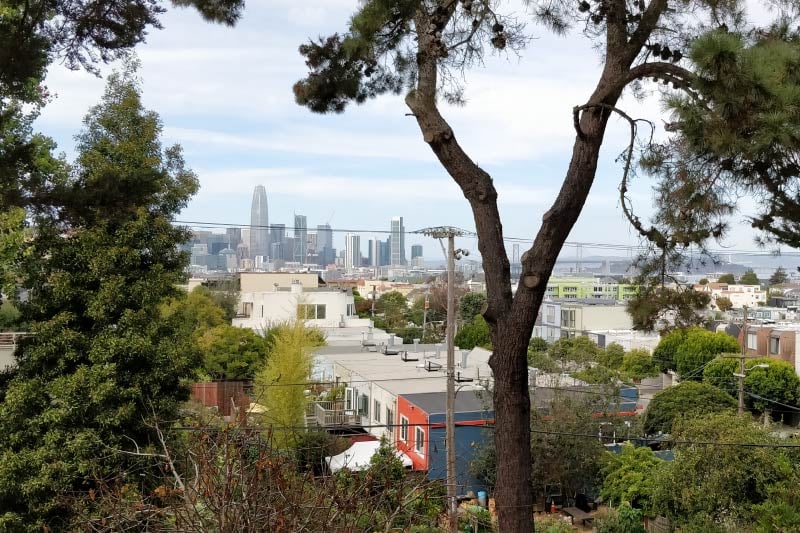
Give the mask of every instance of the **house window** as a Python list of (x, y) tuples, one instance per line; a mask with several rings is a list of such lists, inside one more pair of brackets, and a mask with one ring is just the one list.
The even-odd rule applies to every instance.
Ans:
[(359, 400), (359, 415), (365, 417), (369, 418), (369, 405), (368, 401), (369, 399), (367, 395), (361, 394)]
[(415, 449), (418, 454), (424, 455), (425, 431), (419, 427), (416, 427), (415, 436)]
[(298, 304), (297, 309), (297, 319), (326, 319), (326, 304)]
[(547, 306), (547, 323), (552, 325), (555, 321), (555, 307), (553, 306)]
[(400, 420), (400, 439), (404, 442), (408, 442), (409, 436), (409, 422), (407, 418), (401, 415)]
[(757, 350), (757, 334), (755, 333), (748, 333), (747, 336), (747, 348), (753, 350)]
[(386, 407), (386, 423), (387, 427), (391, 427), (390, 428), (394, 426), (394, 413), (392, 409), (388, 407)]
[(780, 339), (777, 337), (770, 337), (769, 349), (770, 353), (771, 354), (777, 354), (779, 353), (780, 345)]
[(375, 400), (374, 403), (373, 415), (375, 421), (380, 423), (382, 421), (380, 420), (381, 414), (381, 403), (377, 400)]

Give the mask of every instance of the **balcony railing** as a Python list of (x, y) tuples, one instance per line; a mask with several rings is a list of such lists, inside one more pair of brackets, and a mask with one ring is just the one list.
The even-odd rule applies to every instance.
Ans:
[(317, 401), (308, 404), (306, 407), (306, 420), (321, 427), (357, 425), (360, 419), (354, 410), (344, 410), (344, 401)]

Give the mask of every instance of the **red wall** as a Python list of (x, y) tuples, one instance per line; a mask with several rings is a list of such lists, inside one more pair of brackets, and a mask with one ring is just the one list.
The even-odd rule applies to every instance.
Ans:
[[(396, 447), (407, 454), (411, 458), (413, 465), (413, 470), (427, 470), (429, 453), (428, 440), (430, 433), (428, 414), (401, 396), (397, 398), (398, 410), (395, 435), (396, 441)], [(424, 455), (420, 456), (415, 449), (416, 426), (420, 424), (425, 432), (426, 441), (423, 446)], [(408, 442), (403, 442), (400, 437), (400, 416), (406, 417), (409, 421), (408, 438)]]

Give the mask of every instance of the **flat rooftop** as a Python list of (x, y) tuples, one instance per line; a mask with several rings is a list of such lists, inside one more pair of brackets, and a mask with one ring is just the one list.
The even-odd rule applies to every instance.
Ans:
[[(326, 346), (315, 349), (315, 375), (326, 380), (335, 380), (334, 372), (349, 374), (340, 378), (351, 383), (374, 383), (383, 389), (393, 394), (403, 394), (441, 392), (446, 391), (446, 349), (442, 346), (437, 358), (435, 345), (419, 345), (418, 351), (414, 352), (414, 345), (394, 345), (394, 350), (407, 351), (407, 360), (403, 360), (402, 355), (385, 355), (380, 352), (361, 351), (361, 347), (345, 346)], [(466, 366), (463, 365), (463, 355), (461, 350), (456, 352), (456, 375), (462, 390), (483, 390), (486, 379), (491, 379), (491, 371), (487, 363), (492, 352), (481, 348), (476, 348), (468, 352)]]
[[(487, 391), (457, 391), (456, 397), (455, 412), (467, 412), (488, 411), (492, 409), (492, 395)], [(403, 394), (405, 399), (430, 415), (433, 414), (444, 414), (446, 411), (446, 392), (434, 392), (428, 393)]]

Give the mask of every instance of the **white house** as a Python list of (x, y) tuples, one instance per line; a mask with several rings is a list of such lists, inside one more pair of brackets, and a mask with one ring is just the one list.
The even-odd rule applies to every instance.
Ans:
[(704, 285), (698, 284), (694, 286), (694, 290), (710, 294), (711, 298), (711, 306), (717, 307), (716, 302), (718, 298), (723, 297), (728, 298), (731, 302), (733, 308), (754, 307), (761, 305), (765, 305), (767, 300), (767, 293), (758, 285), (739, 285), (723, 283), (708, 283)]
[(305, 288), (298, 280), (288, 288), (276, 286), (271, 291), (241, 292), (236, 317), (232, 320), (233, 326), (262, 330), (273, 324), (302, 319), (310, 326), (324, 328), (341, 328), (370, 326), (369, 319), (359, 319), (356, 313), (354, 299), (351, 291), (344, 289), (331, 289), (324, 287)]

